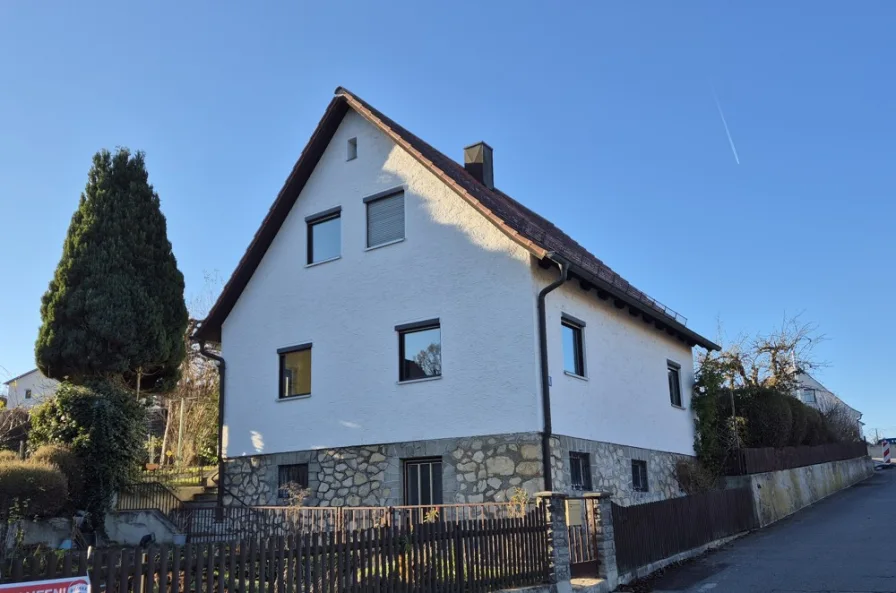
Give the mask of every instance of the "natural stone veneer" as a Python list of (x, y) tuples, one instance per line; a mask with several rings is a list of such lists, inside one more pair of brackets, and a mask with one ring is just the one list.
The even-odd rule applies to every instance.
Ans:
[[(676, 476), (676, 466), (679, 461), (694, 460), (691, 456), (609, 443), (592, 441), (564, 436), (559, 436), (566, 475), (566, 483), (569, 483), (569, 452), (589, 453), (593, 490), (611, 493), (612, 502), (625, 506), (677, 497), (683, 495)], [(637, 492), (633, 490), (632, 475), (632, 459), (647, 461), (648, 492)]]
[[(445, 439), (261, 455), (226, 460), (225, 477), (225, 504), (274, 505), (282, 503), (277, 499), (278, 465), (307, 464), (311, 496), (305, 502), (305, 506), (391, 506), (404, 504), (403, 495), (402, 462), (417, 458), (437, 458), (442, 460), (443, 502), (448, 503), (502, 502), (509, 499), (517, 488), (523, 488), (531, 494), (543, 490), (541, 443), (540, 434), (533, 432), (452, 439)], [(560, 436), (552, 439), (552, 476), (554, 491), (569, 492), (569, 451), (590, 453), (593, 489), (610, 492), (617, 503), (626, 505), (678, 496), (679, 490), (675, 474), (675, 463), (686, 456)], [(632, 492), (631, 459), (645, 459), (648, 463), (649, 493)]]
[[(445, 439), (284, 453), (227, 459), (225, 471), (225, 504), (274, 505), (281, 503), (277, 498), (278, 465), (308, 464), (311, 497), (305, 501), (305, 506), (386, 506), (403, 504), (402, 461), (416, 458), (439, 458), (442, 462), (443, 502), (450, 503), (506, 501), (519, 486), (533, 494), (542, 489), (540, 435), (536, 432), (453, 439)], [(559, 441), (554, 438), (552, 463), (554, 479), (562, 484), (564, 478), (563, 462), (559, 449)]]

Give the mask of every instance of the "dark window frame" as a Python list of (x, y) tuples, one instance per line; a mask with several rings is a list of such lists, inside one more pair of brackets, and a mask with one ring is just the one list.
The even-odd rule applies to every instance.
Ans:
[(305, 217), (306, 227), (306, 265), (311, 265), (333, 260), (341, 257), (341, 220), (340, 223), (340, 251), (339, 255), (323, 260), (315, 261), (313, 253), (314, 249), (313, 233), (312, 229), (316, 225), (337, 219), (341, 219), (342, 206), (338, 206), (309, 216)]
[(395, 330), (398, 336), (398, 342), (399, 382), (409, 382), (442, 377), (441, 368), (438, 374), (420, 378), (407, 378), (405, 368), (405, 342), (404, 337), (409, 334), (435, 329), (440, 329), (439, 340), (439, 344), (441, 347), (441, 326), (439, 317), (423, 321), (404, 324), (395, 326)]
[[(678, 408), (683, 408), (683, 400), (681, 380), (681, 365), (671, 360), (667, 360), (667, 378), (671, 405)], [(673, 381), (674, 374), (674, 383)]]
[[(574, 376), (583, 378), (587, 377), (587, 370), (585, 362), (584, 341), (584, 334), (585, 322), (566, 314), (561, 314), (561, 332), (563, 327), (569, 328), (573, 331), (574, 347), (574, 370), (567, 369), (565, 363), (565, 351), (563, 354), (564, 362), (563, 366), (564, 372)], [(564, 342), (561, 346), (565, 347)]]
[[(573, 490), (580, 491), (592, 491), (592, 483), (590, 463), (590, 454), (582, 452), (573, 452), (569, 452), (570, 472), (570, 485)], [(577, 463), (579, 467), (579, 479), (576, 480), (574, 467)]]
[(33, 396), (32, 389), (25, 389), (24, 398), (25, 399), (32, 399)]
[[(278, 358), (278, 391), (277, 398), (280, 400), (287, 400), (295, 398), (310, 396), (312, 392), (310, 387), (308, 393), (284, 395), (285, 369), (285, 360), (287, 354), (306, 350), (312, 350), (313, 343), (310, 342), (282, 348), (277, 350)], [(313, 360), (313, 352), (312, 354), (312, 362)]]
[[(444, 466), (444, 462), (443, 457), (430, 457), (408, 458), (402, 460), (402, 488), (403, 504), (408, 505), (415, 504), (410, 501), (409, 484), (409, 466), (418, 466), (418, 481), (419, 479), (419, 466), (426, 465), (430, 465), (430, 492), (433, 502), (428, 503), (418, 502), (417, 504), (423, 506), (434, 506), (444, 504), (444, 482), (442, 478), (442, 473)], [(432, 468), (432, 464), (438, 464), (439, 476), (439, 484), (441, 488), (437, 491), (433, 488), (434, 482)], [(420, 493), (418, 488), (418, 498), (420, 498)], [(432, 496), (438, 491), (438, 496)]]
[(635, 492), (649, 492), (649, 484), (647, 462), (646, 460), (632, 459), (631, 461), (632, 473), (632, 487)]
[[(407, 222), (406, 199), (405, 200), (406, 188), (403, 186), (399, 186), (365, 197), (362, 201), (365, 205), (365, 249), (369, 250), (388, 245), (400, 242), (406, 239)], [(376, 202), (398, 196), (401, 195), (402, 203), (402, 237), (371, 245), (370, 238), (370, 215), (369, 210), (370, 204)]]
[[(298, 483), (299, 487), (304, 488), (309, 488), (309, 463), (298, 463), (294, 464), (283, 464), (277, 466), (278, 470), (277, 497), (280, 500), (289, 498), (289, 493), (284, 489), (288, 484), (293, 482)], [(304, 482), (300, 479), (291, 479), (289, 475), (290, 471), (295, 471), (301, 476), (304, 470)], [(286, 474), (286, 481), (284, 481), (284, 474)]]

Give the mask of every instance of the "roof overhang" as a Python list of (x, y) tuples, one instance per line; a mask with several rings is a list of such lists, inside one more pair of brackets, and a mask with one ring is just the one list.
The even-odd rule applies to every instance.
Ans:
[[(665, 332), (669, 337), (677, 339), (689, 347), (700, 346), (709, 351), (717, 351), (722, 350), (720, 346), (695, 332), (679, 321), (660, 311), (646, 305), (643, 301), (628, 294), (618, 287), (570, 262), (570, 279), (578, 279), (581, 288), (586, 291), (595, 290), (598, 298), (612, 302), (617, 309), (626, 309), (632, 317), (639, 318), (646, 324), (651, 324), (655, 329)], [(549, 255), (548, 260), (556, 261)]]

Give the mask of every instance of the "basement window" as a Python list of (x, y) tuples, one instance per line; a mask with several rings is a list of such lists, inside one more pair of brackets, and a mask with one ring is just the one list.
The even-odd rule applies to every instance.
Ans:
[(283, 500), (288, 500), (296, 497), (299, 493), (299, 491), (308, 487), (308, 464), (278, 465), (278, 499)]
[(647, 462), (644, 460), (632, 460), (632, 482), (633, 490), (637, 492), (648, 492)]
[(348, 140), (347, 145), (347, 156), (346, 160), (349, 161), (353, 160), (357, 158), (357, 138), (353, 137)]
[(571, 489), (578, 491), (590, 491), (592, 488), (590, 466), (590, 459), (588, 453), (570, 452), (569, 456), (570, 466), (570, 473)]

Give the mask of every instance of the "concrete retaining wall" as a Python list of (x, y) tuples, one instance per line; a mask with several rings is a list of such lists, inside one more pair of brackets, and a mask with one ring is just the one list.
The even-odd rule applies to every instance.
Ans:
[(754, 494), (754, 507), (761, 527), (771, 524), (838, 491), (848, 487), (872, 475), (874, 470), (872, 461), (867, 457), (849, 460), (831, 462), (781, 471), (726, 478), (726, 488), (750, 487)]
[(138, 545), (143, 537), (150, 534), (155, 535), (155, 543), (181, 544), (185, 543), (185, 536), (181, 533), (177, 529), (166, 516), (157, 510), (137, 510), (133, 511), (116, 511), (108, 513), (105, 520), (105, 527), (109, 540), (119, 544), (131, 546)]

